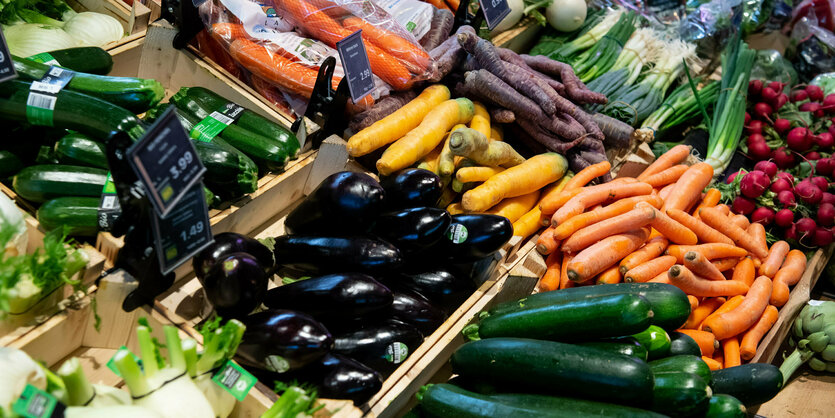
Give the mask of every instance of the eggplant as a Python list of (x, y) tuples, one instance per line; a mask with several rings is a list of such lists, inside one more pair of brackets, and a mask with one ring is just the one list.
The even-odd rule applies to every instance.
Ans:
[(448, 313), (454, 311), (472, 293), (473, 287), (470, 283), (469, 278), (455, 275), (447, 267), (437, 267), (432, 269), (408, 271), (387, 275), (384, 282), (397, 291), (404, 288), (417, 293)]
[(404, 252), (411, 252), (426, 248), (442, 238), (450, 224), (451, 219), (447, 210), (430, 207), (417, 207), (386, 213), (379, 217), (372, 231), (373, 234), (391, 243)]
[(435, 306), (424, 297), (414, 292), (405, 289), (393, 293), (393, 301), (390, 308), (390, 314), (393, 318), (409, 324), (417, 328), (425, 337), (432, 333), (444, 322), (447, 317), (443, 310)]
[(271, 308), (276, 308), (300, 310), (319, 319), (346, 316), (360, 316), (388, 308), (393, 302), (392, 292), (385, 286), (368, 275), (360, 273), (342, 273), (316, 277), (277, 287), (268, 292), (264, 303)]
[(419, 330), (412, 325), (393, 319), (389, 319), (379, 324), (334, 335), (333, 353), (341, 354), (352, 358), (375, 370), (387, 378), (423, 341), (423, 337)]
[(439, 176), (427, 170), (414, 168), (407, 168), (383, 179), (379, 182), (385, 191), (386, 197), (385, 206), (388, 211), (410, 208), (435, 206), (440, 198), (443, 187)]
[(446, 268), (457, 277), (465, 278), (469, 278), (469, 282), (476, 288), (480, 286), (487, 281), (498, 265), (502, 258), (499, 252), (494, 252), (485, 257), (477, 260), (463, 263), (451, 263), (445, 264)]
[(332, 349), (334, 341), (328, 330), (311, 316), (297, 311), (275, 309), (263, 311), (249, 316), (243, 320), (246, 330), (236, 353), (245, 365), (280, 373), (295, 370), (319, 359)]
[(359, 236), (353, 237), (342, 237), (307, 235), (286, 235), (275, 238), (274, 252), (277, 264), (292, 269), (313, 274), (348, 271), (373, 273), (390, 271), (402, 265), (402, 257), (398, 249), (391, 244), (381, 240)]
[(205, 275), (218, 260), (229, 254), (241, 252), (249, 254), (255, 257), (259, 262), (265, 272), (269, 272), (273, 268), (274, 263), (272, 251), (260, 242), (252, 238), (233, 232), (225, 232), (214, 235), (214, 241), (197, 255), (193, 257), (193, 268), (198, 279), (202, 279)]
[(458, 263), (476, 261), (485, 257), (498, 250), (509, 241), (513, 234), (512, 224), (506, 217), (488, 214), (463, 214), (452, 216), (450, 225), (443, 238), (430, 248), (423, 257), (437, 257), (446, 258)]
[(345, 171), (330, 175), (294, 209), (286, 216), (285, 229), (292, 234), (360, 234), (368, 231), (383, 208), (385, 192), (379, 183), (368, 174)]
[(318, 395), (323, 398), (336, 399), (351, 399), (357, 406), (366, 402), (382, 388), (383, 377), (378, 372), (355, 360), (338, 354), (326, 354), (314, 367), (321, 377), (314, 382), (318, 388)]
[(220, 316), (225, 319), (235, 318), (240, 319), (261, 305), (267, 291), (268, 279), (263, 268), (255, 257), (246, 253), (232, 253), (218, 260), (205, 275), (201, 281), (207, 298)]

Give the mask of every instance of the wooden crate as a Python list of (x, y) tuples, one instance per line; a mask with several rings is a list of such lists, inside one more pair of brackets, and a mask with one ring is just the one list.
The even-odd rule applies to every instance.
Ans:
[(90, 11), (109, 15), (117, 19), (122, 26), (127, 35), (118, 41), (103, 46), (103, 49), (110, 51), (121, 46), (144, 36), (148, 27), (152, 21), (152, 10), (138, 1), (130, 5), (120, 0), (68, 0), (68, 4), (76, 11)]

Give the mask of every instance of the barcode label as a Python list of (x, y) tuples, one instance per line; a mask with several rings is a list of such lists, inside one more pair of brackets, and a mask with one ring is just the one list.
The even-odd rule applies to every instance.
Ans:
[(28, 96), (27, 102), (27, 106), (36, 107), (41, 109), (54, 110), (57, 99), (55, 96), (53, 96), (32, 92)]
[(106, 195), (102, 197), (101, 208), (104, 209), (114, 209), (119, 208), (118, 199), (117, 201), (117, 196), (113, 195)]
[(234, 122), (234, 119), (231, 118), (217, 111), (215, 111), (210, 114), (210, 116), (223, 124), (228, 126)]

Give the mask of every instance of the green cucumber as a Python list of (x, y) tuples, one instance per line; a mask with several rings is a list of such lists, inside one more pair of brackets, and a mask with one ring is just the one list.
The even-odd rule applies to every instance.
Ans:
[(620, 405), (580, 399), (533, 394), (502, 393), (489, 395), (490, 398), (506, 404), (514, 404), (524, 408), (536, 408), (542, 410), (558, 411), (566, 417), (644, 417), (662, 418), (666, 416), (651, 411)]
[(24, 166), (22, 161), (16, 155), (9, 151), (4, 150), (0, 150), (0, 179), (5, 179), (12, 176), (21, 170)]
[[(249, 109), (244, 109), (235, 124), (250, 131), (276, 140), (284, 146), (290, 158), (294, 158), (298, 156), (300, 149), (299, 141), (291, 131), (283, 126), (270, 120)], [(187, 95), (201, 104), (207, 109), (217, 110), (234, 103), (208, 89), (201, 87), (192, 87), (183, 89)]]
[(715, 393), (731, 395), (748, 407), (761, 404), (768, 401), (776, 396), (782, 387), (783, 383), (782, 375), (777, 367), (771, 364), (755, 363), (749, 363), (738, 366), (717, 370), (712, 372), (713, 380), (712, 387)]
[(610, 352), (634, 357), (644, 361), (647, 360), (648, 353), (645, 347), (632, 337), (620, 337), (607, 340), (581, 343), (577, 345), (595, 348)]
[(61, 197), (50, 200), (41, 205), (37, 212), (37, 218), (41, 226), (47, 231), (62, 227), (64, 227), (69, 236), (92, 236), (96, 235), (98, 226), (98, 209), (101, 198), (91, 197), (73, 197)]
[[(118, 131), (126, 132), (132, 139), (136, 140), (140, 138), (145, 131), (144, 123), (131, 112), (125, 109), (100, 99), (70, 90), (64, 89), (58, 93), (53, 112), (52, 127), (71, 130), (86, 134), (95, 139), (106, 140), (114, 133)], [(27, 112), (27, 100), (29, 95), (30, 83), (13, 80), (0, 84), (0, 119), (28, 123)]]
[(651, 410), (672, 416), (681, 417), (703, 416), (709, 407), (709, 403), (712, 393), (711, 389), (703, 379), (696, 374), (685, 372), (664, 372), (654, 374), (654, 383), (653, 398)]
[(680, 328), (686, 321), (690, 313), (690, 304), (686, 294), (675, 286), (662, 283), (621, 283), (602, 286), (587, 286), (565, 289), (558, 292), (545, 292), (532, 295), (517, 301), (503, 303), (489, 310), (490, 315), (525, 309), (530, 309), (557, 303), (580, 300), (588, 297), (630, 293), (636, 294), (645, 298), (650, 302), (654, 314), (652, 324), (663, 328), (672, 330)]
[(54, 152), (60, 163), (70, 165), (77, 165), (108, 169), (105, 145), (103, 143), (95, 141), (83, 134), (77, 133), (69, 133), (56, 142)]
[(25, 199), (33, 202), (40, 203), (59, 197), (70, 196), (77, 196), (100, 197), (106, 180), (107, 170), (89, 167), (61, 165), (53, 165), (39, 165), (27, 167), (14, 176), (13, 187), (16, 193)]
[(618, 294), (588, 298), (581, 300), (555, 304), (496, 315), (490, 315), (478, 325), (479, 338), (506, 337), (515, 337), (551, 340), (585, 340), (621, 336), (641, 331), (650, 325), (653, 314), (650, 303), (643, 297), (633, 294)]
[(709, 401), (709, 408), (705, 418), (745, 418), (747, 415), (746, 407), (737, 399), (730, 395), (722, 394), (714, 394)]
[(701, 356), (701, 350), (699, 346), (693, 338), (683, 333), (675, 331), (667, 332), (671, 342), (669, 355), (690, 355)]
[(524, 387), (548, 391), (563, 396), (576, 396), (610, 402), (637, 405), (650, 403), (652, 397), (653, 379), (649, 365), (638, 359), (593, 348), (556, 342), (517, 338), (490, 338), (463, 344), (451, 357), (452, 371), (465, 377), (499, 385), (507, 385), (520, 389)]
[(670, 338), (664, 329), (657, 326), (653, 325), (640, 332), (633, 335), (648, 351), (648, 358), (652, 360), (667, 356), (669, 355), (671, 343)]
[(100, 75), (107, 75), (111, 70), (113, 66), (113, 60), (111, 55), (106, 51), (99, 47), (88, 46), (84, 47), (76, 47), (57, 50), (27, 58), (34, 61), (34, 58), (41, 55), (47, 55), (56, 61), (60, 66), (77, 72)]
[[(129, 77), (112, 77), (79, 72), (74, 75), (67, 85), (66, 89), (98, 98), (135, 113), (142, 113), (157, 104), (164, 96), (164, 88), (158, 81), (150, 79), (144, 79)], [(49, 70), (51, 66), (27, 59), (13, 56), (14, 66), (21, 79), (28, 80), (40, 80)], [(96, 113), (89, 116), (98, 116)]]
[(693, 373), (701, 377), (706, 383), (710, 384), (712, 380), (712, 376), (710, 368), (699, 356), (687, 355), (678, 355), (650, 361), (649, 365), (653, 373), (668, 372), (686, 372)]

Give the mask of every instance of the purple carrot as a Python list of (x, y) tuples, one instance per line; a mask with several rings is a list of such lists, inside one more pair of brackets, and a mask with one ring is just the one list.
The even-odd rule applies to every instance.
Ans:
[(466, 32), (457, 35), (459, 44), (470, 54), (475, 57), (480, 68), (487, 70), (502, 79), (506, 79), (507, 75), (501, 59), (495, 47), (491, 42), (481, 38), (475, 34)]
[(494, 107), (490, 107), (489, 112), (492, 120), (499, 123), (513, 123), (516, 119), (515, 115), (512, 111), (507, 109)]
[(548, 74), (559, 75), (564, 86), (567, 94), (572, 101), (582, 103), (594, 103), (603, 104), (608, 103), (605, 95), (589, 90), (576, 75), (570, 65), (551, 59), (545, 56), (532, 56), (524, 54), (520, 56), (525, 62), (529, 66), (535, 70)]
[(454, 19), (454, 15), (450, 11), (443, 9), (435, 9), (431, 23), (430, 30), (421, 38), (420, 43), (423, 48), (428, 51), (433, 49), (442, 43), (442, 41), (448, 37), (451, 31)]
[[(537, 79), (518, 66), (505, 62), (500, 65), (505, 68), (504, 76), (494, 73), (511, 86), (523, 94), (537, 103), (547, 115), (553, 116), (558, 111), (558, 106), (555, 100), (561, 97), (545, 83), (540, 84)], [(571, 103), (566, 100), (565, 103)]]
[(565, 142), (555, 135), (543, 129), (535, 123), (524, 119), (517, 119), (516, 121), (530, 136), (550, 150), (555, 152), (564, 153), (575, 146), (584, 139), (582, 136), (570, 142)]

